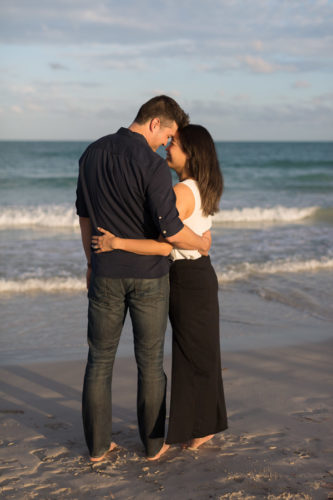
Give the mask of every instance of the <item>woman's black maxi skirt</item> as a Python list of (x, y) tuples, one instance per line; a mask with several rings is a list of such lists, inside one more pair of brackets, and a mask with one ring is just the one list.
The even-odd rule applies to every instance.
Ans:
[(217, 278), (209, 257), (202, 257), (196, 260), (178, 260), (173, 263), (170, 270), (170, 303), (169, 316), (173, 331), (172, 352), (172, 375), (170, 412), (168, 432), (166, 442), (170, 444), (187, 441), (191, 439), (217, 433), (227, 428), (227, 419), (221, 370), (219, 327), (218, 283)]

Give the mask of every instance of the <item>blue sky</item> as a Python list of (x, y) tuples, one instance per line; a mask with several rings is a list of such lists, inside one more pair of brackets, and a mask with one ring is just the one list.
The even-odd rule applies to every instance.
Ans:
[(0, 4), (0, 61), (1, 69), (0, 98), (0, 139), (55, 139), (92, 140), (130, 124), (140, 105), (154, 95), (165, 93), (175, 98), (190, 115), (192, 122), (202, 124), (209, 129), (215, 140), (333, 140), (333, 0), (117, 0), (2, 0)]

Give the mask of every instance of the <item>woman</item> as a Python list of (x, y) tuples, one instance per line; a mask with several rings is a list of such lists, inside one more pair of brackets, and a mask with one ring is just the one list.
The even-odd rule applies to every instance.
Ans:
[[(169, 255), (173, 262), (170, 271), (170, 303), (169, 316), (173, 332), (172, 351), (172, 377), (169, 425), (166, 444), (183, 443), (190, 449), (196, 449), (219, 432), (227, 429), (227, 420), (221, 372), (219, 329), (218, 283), (209, 256), (203, 256), (196, 250), (184, 250), (172, 247), (169, 243), (152, 240), (135, 240), (119, 238), (99, 227), (103, 235), (92, 237), (92, 245), (98, 252), (118, 249), (143, 254), (154, 254)], [(220, 170), (213, 140), (205, 128), (198, 125), (189, 125), (178, 131), (167, 148), (167, 163), (177, 174), (180, 182), (174, 187), (179, 215), (183, 222), (200, 236), (211, 228), (211, 216), (217, 211), (223, 188), (223, 179)]]

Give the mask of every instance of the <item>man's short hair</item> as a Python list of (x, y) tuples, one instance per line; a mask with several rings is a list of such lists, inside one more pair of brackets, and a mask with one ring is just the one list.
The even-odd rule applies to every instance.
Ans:
[(175, 121), (179, 128), (183, 127), (189, 124), (189, 115), (185, 113), (175, 100), (165, 95), (161, 95), (153, 98), (148, 101), (141, 106), (134, 121), (141, 125), (154, 118), (159, 117), (162, 126), (170, 126), (171, 122)]

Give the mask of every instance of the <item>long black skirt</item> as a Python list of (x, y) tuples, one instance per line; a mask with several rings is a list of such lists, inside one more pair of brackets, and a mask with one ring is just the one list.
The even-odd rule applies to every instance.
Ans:
[(219, 328), (218, 284), (215, 272), (208, 257), (202, 257), (196, 260), (178, 260), (172, 264), (170, 272), (170, 303), (169, 316), (173, 331), (172, 352), (172, 372), (170, 414), (168, 432), (166, 442), (170, 444), (187, 441), (191, 439), (217, 433), (227, 428), (227, 417), (222, 378), (221, 367)]

